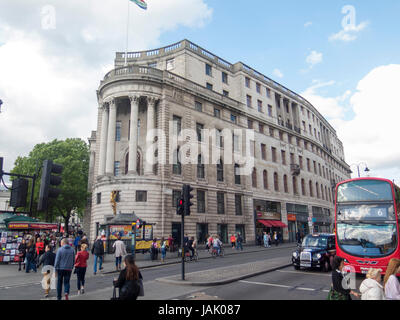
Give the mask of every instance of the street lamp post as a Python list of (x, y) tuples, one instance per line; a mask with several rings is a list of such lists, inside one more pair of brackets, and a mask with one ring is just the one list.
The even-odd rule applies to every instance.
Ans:
[[(364, 173), (365, 171), (368, 175), (368, 172), (370, 172), (370, 170), (365, 162), (361, 162), (361, 163), (349, 165), (351, 166), (355, 165), (357, 167), (358, 177), (359, 179), (360, 177), (360, 167), (361, 165), (365, 165)], [(351, 173), (353, 173), (352, 171)]]

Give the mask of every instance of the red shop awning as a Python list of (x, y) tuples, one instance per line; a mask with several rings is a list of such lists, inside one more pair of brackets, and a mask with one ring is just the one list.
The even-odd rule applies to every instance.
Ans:
[(271, 221), (270, 221), (273, 225), (275, 227), (283, 228), (287, 228), (288, 226), (280, 221), (278, 220), (273, 220)]
[(256, 220), (261, 223), (265, 226), (267, 227), (271, 227), (274, 225), (272, 225), (270, 220), (266, 220), (258, 219), (260, 220)]

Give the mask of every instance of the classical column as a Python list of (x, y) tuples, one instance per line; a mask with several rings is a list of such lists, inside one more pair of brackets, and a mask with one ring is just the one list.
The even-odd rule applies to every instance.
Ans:
[[(151, 132), (155, 127), (155, 110), (156, 98), (152, 97), (148, 97), (147, 100), (148, 107), (147, 110), (147, 133)], [(153, 173), (154, 151), (153, 152), (149, 152), (150, 149), (153, 143), (153, 141), (147, 141), (146, 144), (146, 155), (144, 173), (146, 175), (152, 175)]]
[(129, 151), (128, 174), (137, 174), (137, 159), (138, 137), (138, 120), (139, 104), (140, 96), (130, 96), (131, 107), (130, 124), (130, 130)]
[(100, 141), (99, 168), (98, 175), (100, 176), (105, 175), (106, 165), (106, 161), (107, 141), (108, 123), (109, 117), (109, 113), (107, 103), (103, 103), (102, 108), (101, 106), (102, 114), (101, 130)]
[(114, 171), (115, 149), (115, 143), (116, 121), (116, 102), (114, 97), (109, 103), (109, 122), (107, 136), (107, 141), (106, 164), (106, 174), (109, 175), (114, 175)]

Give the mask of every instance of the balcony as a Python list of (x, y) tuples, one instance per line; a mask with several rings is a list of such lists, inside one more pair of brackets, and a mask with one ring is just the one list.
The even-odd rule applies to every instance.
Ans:
[(291, 174), (294, 176), (298, 176), (300, 174), (301, 170), (299, 165), (297, 164), (291, 164), (290, 166), (291, 170)]

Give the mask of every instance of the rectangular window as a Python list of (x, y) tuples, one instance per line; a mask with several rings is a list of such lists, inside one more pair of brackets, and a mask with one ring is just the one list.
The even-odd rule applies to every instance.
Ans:
[(148, 67), (155, 68), (157, 67), (157, 62), (151, 62), (153, 63), (149, 63), (148, 66)]
[(281, 131), (279, 131), (279, 138), (282, 142), (284, 140), (283, 137), (283, 132)]
[(270, 105), (268, 105), (268, 116), (271, 117), (272, 117), (272, 106)]
[(299, 163), (300, 169), (304, 170), (303, 169), (303, 157), (301, 156), (299, 156)]
[(273, 162), (277, 162), (276, 148), (272, 147), (271, 148), (272, 160)]
[(202, 132), (204, 129), (204, 125), (199, 123), (196, 123), (196, 131), (198, 139), (199, 142), (203, 141), (203, 136)]
[(197, 101), (195, 101), (195, 110), (201, 112), (203, 111), (202, 107), (202, 103), (201, 103)]
[(217, 192), (217, 214), (225, 214), (225, 194), (222, 192)]
[(121, 121), (116, 121), (116, 141), (121, 141), (121, 125), (122, 125)]
[(233, 149), (235, 152), (239, 152), (240, 151), (239, 144), (239, 136), (235, 135), (233, 135)]
[(101, 204), (101, 193), (97, 193), (96, 196), (96, 204)]
[(173, 125), (174, 135), (178, 136), (180, 134), (181, 130), (181, 121), (182, 121), (181, 117), (179, 117), (174, 115), (173, 118)]
[(216, 131), (216, 143), (217, 147), (222, 148), (223, 148), (223, 137), (222, 130), (218, 129)]
[(281, 150), (282, 164), (285, 165), (286, 165), (286, 152), (283, 150)]
[(250, 78), (246, 77), (245, 80), (245, 86), (248, 88), (250, 88)]
[(224, 72), (222, 72), (222, 82), (226, 84), (228, 84), (228, 74)]
[(251, 120), (248, 120), (248, 129), (253, 129), (253, 123), (255, 123)]
[(263, 112), (262, 107), (262, 101), (261, 100), (257, 100), (258, 111), (262, 113)]
[(235, 213), (237, 216), (241, 216), (243, 214), (242, 209), (242, 196), (237, 194), (235, 196)]
[(136, 202), (147, 202), (147, 191), (143, 191), (137, 190), (136, 193)]
[(257, 93), (259, 93), (260, 95), (261, 91), (261, 87), (260, 83), (256, 83), (256, 89)]
[(119, 176), (120, 172), (120, 163), (119, 161), (115, 161), (114, 164), (114, 176)]
[(221, 118), (221, 113), (220, 109), (214, 108), (214, 117), (219, 118)]
[(250, 95), (246, 95), (246, 102), (248, 107), (251, 108), (252, 106), (252, 97)]
[(205, 213), (206, 209), (205, 208), (205, 191), (201, 190), (198, 190), (197, 193), (197, 212), (200, 213)]
[(262, 134), (264, 134), (264, 124), (260, 123), (259, 124), (259, 132)]
[(269, 127), (269, 133), (271, 137), (274, 137), (274, 129), (271, 127)]
[(177, 202), (179, 198), (180, 200), (182, 193), (182, 191), (180, 190), (173, 190), (172, 199), (172, 207), (177, 207)]
[(266, 88), (266, 95), (269, 99), (271, 96), (271, 90), (268, 88)]
[(229, 92), (225, 90), (223, 90), (223, 95), (227, 97), (229, 97)]
[(209, 83), (206, 83), (206, 88), (210, 90), (213, 90), (213, 85)]
[(310, 173), (311, 172), (310, 161), (309, 157), (308, 159), (307, 157), (307, 169)]
[(212, 66), (208, 64), (207, 65), (206, 63), (205, 68), (206, 75), (211, 76), (212, 76)]
[(236, 116), (232, 114), (231, 113), (231, 117), (229, 118), (231, 118), (231, 122), (235, 123), (236, 125), (237, 123), (237, 116)]
[(261, 144), (261, 152), (262, 160), (267, 160), (266, 150), (266, 146), (265, 144)]

